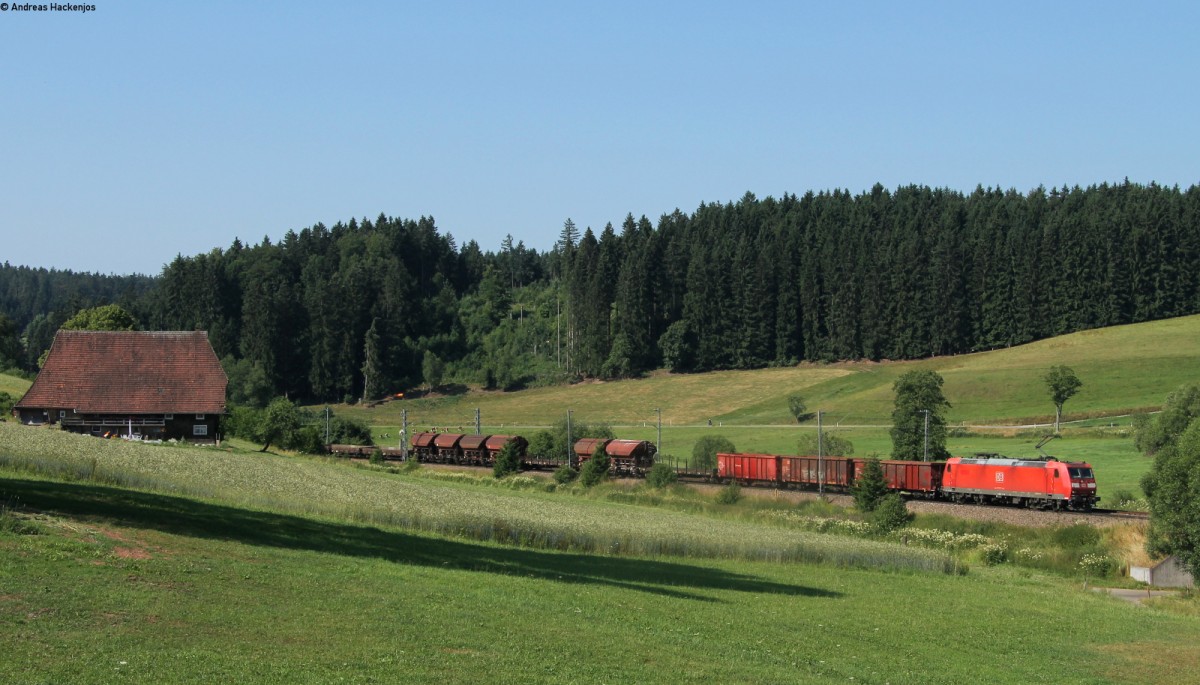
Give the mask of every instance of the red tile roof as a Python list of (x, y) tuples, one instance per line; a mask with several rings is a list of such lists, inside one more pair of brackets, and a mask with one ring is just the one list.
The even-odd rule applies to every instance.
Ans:
[(44, 366), (29, 390), (17, 404), (16, 408), (62, 408), (88, 414), (224, 413), (227, 378), (204, 332), (126, 332), (58, 331)]

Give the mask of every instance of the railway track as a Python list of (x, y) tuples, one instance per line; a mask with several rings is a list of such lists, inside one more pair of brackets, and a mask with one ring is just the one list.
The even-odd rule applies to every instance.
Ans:
[[(910, 511), (922, 513), (938, 513), (971, 520), (993, 521), (1031, 527), (1047, 527), (1086, 523), (1100, 527), (1126, 525), (1149, 520), (1149, 513), (1106, 509), (1094, 509), (1090, 511), (1051, 511), (999, 505), (957, 504), (951, 502), (921, 499), (911, 499), (906, 502)], [(797, 502), (816, 499), (822, 496), (817, 490), (799, 489), (784, 489), (749, 486), (742, 489), (742, 494), (746, 496)], [(681, 483), (698, 490), (717, 491), (725, 485), (705, 480), (700, 474), (690, 474), (693, 478), (681, 478)], [(443, 464), (422, 464), (430, 468), (446, 470), (462, 470), (476, 472), (491, 472), (490, 467)], [(825, 492), (824, 497), (837, 506), (852, 507), (854, 503), (850, 495), (839, 492)], [(524, 471), (528, 475), (548, 476), (548, 471)], [(635, 484), (641, 479), (622, 477), (615, 480)]]
[(1119, 518), (1124, 518), (1132, 520), (1149, 520), (1150, 516), (1149, 512), (1116, 510), (1110, 509), (1098, 509), (1092, 509), (1092, 513)]

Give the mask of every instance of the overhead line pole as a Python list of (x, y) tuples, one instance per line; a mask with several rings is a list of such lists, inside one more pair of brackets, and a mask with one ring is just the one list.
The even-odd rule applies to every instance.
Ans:
[(407, 438), (408, 434), (408, 430), (407, 409), (402, 409), (402, 426), (400, 434), (400, 447), (402, 455), (402, 460), (407, 461), (408, 457), (408, 442)]
[(656, 452), (661, 454), (662, 425), (662, 412), (661, 408), (656, 408), (655, 410), (657, 414), (657, 431)]
[(569, 467), (574, 467), (573, 460), (572, 437), (571, 423), (572, 415), (572, 409), (567, 409), (567, 442), (566, 446), (567, 456), (567, 462)]
[(824, 412), (817, 410), (818, 437), (818, 470), (819, 494), (823, 497), (824, 489), (824, 480), (823, 438), (822, 421), (822, 416)]
[(929, 425), (929, 417), (930, 413), (928, 409), (924, 409), (924, 432), (924, 452), (923, 461), (927, 462), (928, 460)]

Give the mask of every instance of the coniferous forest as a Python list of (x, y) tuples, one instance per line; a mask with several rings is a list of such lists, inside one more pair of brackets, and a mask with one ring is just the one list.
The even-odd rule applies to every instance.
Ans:
[(81, 308), (116, 302), (150, 330), (206, 329), (229, 374), (232, 400), (254, 402), (278, 393), (311, 401), (340, 401), (432, 386), (475, 384), (503, 389), (597, 377), (627, 377), (664, 367), (680, 373), (850, 359), (908, 359), (1005, 347), (1084, 329), (1200, 313), (1200, 190), (1127, 183), (1026, 193), (979, 188), (970, 193), (916, 186), (857, 194), (837, 191), (701, 205), (689, 215), (677, 210), (653, 222), (628, 215), (620, 225), (581, 229), (567, 219), (555, 248), (541, 253), (508, 235), (498, 246), (460, 245), (429, 218), (358, 220), (288, 232), (281, 238), (174, 259), (157, 277), (92, 275), (5, 265), (0, 271), (0, 350), (0, 362), (32, 370), (60, 324)]

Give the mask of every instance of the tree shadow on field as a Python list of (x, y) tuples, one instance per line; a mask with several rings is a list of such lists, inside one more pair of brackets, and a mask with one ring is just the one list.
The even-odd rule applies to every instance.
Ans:
[(242, 509), (172, 496), (133, 491), (97, 485), (0, 478), (0, 501), (15, 498), (23, 507), (75, 517), (90, 517), (132, 527), (153, 529), (172, 534), (264, 546), (387, 560), (396, 563), (528, 577), (559, 582), (604, 585), (685, 599), (720, 601), (681, 589), (718, 590), (829, 598), (842, 596), (836, 591), (766, 581), (754, 576), (681, 563), (573, 553), (550, 552), (475, 543), (382, 530), (373, 527), (321, 521), (290, 515)]

